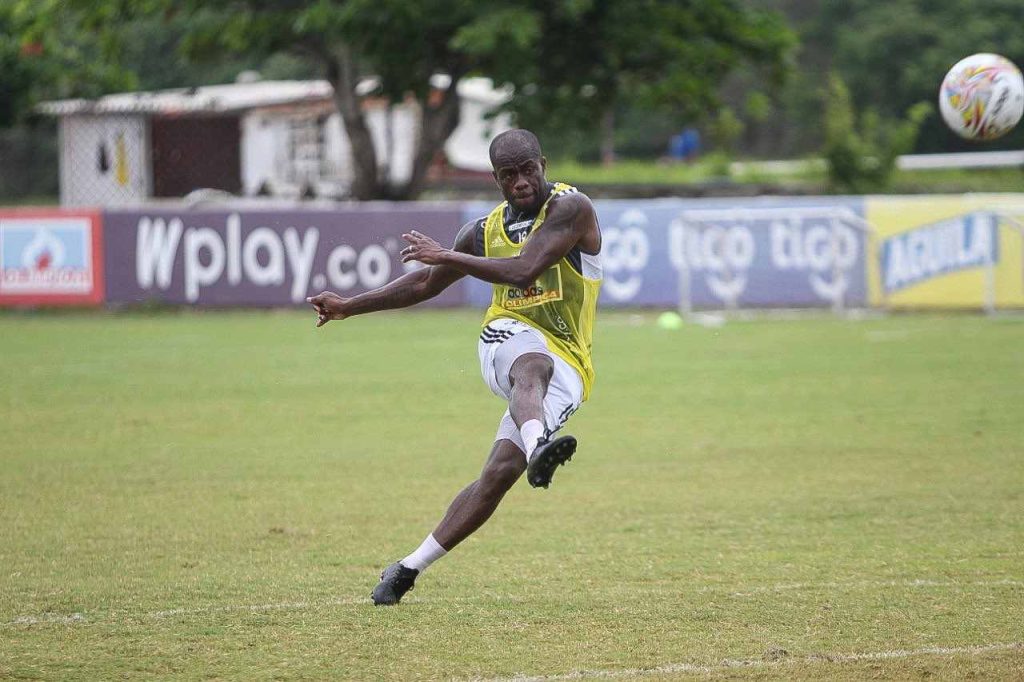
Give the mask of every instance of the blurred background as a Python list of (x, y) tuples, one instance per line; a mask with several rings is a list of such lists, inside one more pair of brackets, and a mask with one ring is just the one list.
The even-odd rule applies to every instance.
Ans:
[[(897, 162), (900, 155), (1024, 148), (1024, 129), (985, 145), (964, 142), (951, 133), (934, 110), (938, 85), (949, 66), (968, 54), (990, 50), (1024, 63), (1024, 39), (1018, 30), (1024, 9), (1001, 0), (918, 2), (802, 0), (615, 3), (573, 0), (554, 2), (368, 1), (287, 3), (6, 0), (0, 7), (0, 202), (56, 203), (93, 205), (182, 196), (197, 188), (213, 188), (237, 194), (369, 199), (461, 197), (488, 191), (485, 138), (512, 123), (537, 131), (555, 168), (599, 196), (983, 190), (1015, 190), (1020, 186), (1022, 159), (992, 157), (982, 179), (958, 162)], [(865, 167), (833, 168), (847, 147), (875, 161)], [(110, 168), (115, 185), (102, 192), (88, 176)], [(754, 164), (756, 160), (811, 160), (806, 163)]]
[[(356, 292), (398, 273), (397, 240), (408, 223), (433, 224), (443, 240), (463, 221), (487, 211), (497, 197), (486, 152), (491, 137), (516, 125), (537, 131), (549, 160), (548, 178), (572, 182), (596, 199), (608, 239), (606, 303), (694, 308), (939, 306), (994, 309), (1024, 305), (1020, 267), (1021, 205), (1017, 197), (979, 198), (976, 193), (1016, 193), (1024, 180), (1024, 127), (990, 143), (968, 143), (952, 134), (936, 111), (938, 87), (950, 66), (969, 54), (990, 50), (1024, 64), (1024, 40), (1018, 31), (1024, 8), (1002, 0), (761, 2), (738, 0), (614, 2), (599, 0), (505, 3), (461, 0), (308, 2), (123, 0), (8, 0), (0, 6), (0, 206), (103, 211), (66, 233), (9, 227), (0, 301), (21, 304), (74, 301), (75, 289), (53, 289), (55, 278), (90, 287), (92, 303), (198, 302), (200, 290), (223, 282), (227, 288), (212, 304), (286, 305), (325, 285)], [(91, 238), (106, 261), (92, 273), (41, 274), (40, 263), (52, 267), (59, 241), (66, 266)], [(483, 303), (487, 291), (468, 282), (453, 302)], [(317, 233), (286, 237), (288, 225), (313, 225)], [(241, 295), (247, 283), (273, 296)], [(300, 264), (299, 237), (311, 256)], [(892, 199), (906, 195), (942, 196), (937, 199)], [(198, 207), (214, 212), (196, 222)]]

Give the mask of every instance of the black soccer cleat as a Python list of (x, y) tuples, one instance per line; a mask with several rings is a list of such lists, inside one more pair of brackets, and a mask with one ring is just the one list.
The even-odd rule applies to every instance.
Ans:
[(569, 461), (576, 450), (577, 441), (573, 436), (567, 435), (549, 441), (546, 437), (539, 442), (529, 463), (527, 470), (527, 480), (532, 487), (548, 487), (557, 468)]
[(393, 605), (398, 604), (404, 594), (414, 587), (415, 580), (419, 573), (419, 570), (406, 567), (399, 562), (395, 562), (384, 569), (381, 575), (381, 580), (371, 593), (372, 600), (375, 605)]

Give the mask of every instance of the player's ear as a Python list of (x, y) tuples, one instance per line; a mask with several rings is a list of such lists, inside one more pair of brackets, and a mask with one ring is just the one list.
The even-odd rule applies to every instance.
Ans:
[(546, 172), (546, 165), (547, 161), (545, 156), (541, 156), (540, 161), (541, 169), (542, 167), (542, 172)]
[(492, 176), (495, 182), (500, 190), (502, 186), (501, 183), (498, 178), (497, 172), (492, 170)]

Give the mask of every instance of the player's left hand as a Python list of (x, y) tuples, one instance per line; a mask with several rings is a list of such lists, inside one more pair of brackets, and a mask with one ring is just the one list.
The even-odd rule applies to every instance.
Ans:
[(401, 251), (402, 262), (418, 261), (427, 265), (441, 265), (446, 250), (437, 241), (417, 231), (413, 230), (401, 236), (410, 244)]

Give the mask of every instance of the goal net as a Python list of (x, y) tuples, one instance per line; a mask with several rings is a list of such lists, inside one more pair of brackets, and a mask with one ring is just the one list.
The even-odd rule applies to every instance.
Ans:
[(775, 207), (683, 210), (671, 224), (669, 238), (672, 263), (678, 274), (678, 308), (683, 317), (701, 313), (770, 310), (830, 310), (840, 315), (870, 307), (866, 259), (873, 258), (877, 248), (874, 231), (869, 223), (850, 207), (834, 204), (821, 206)]

